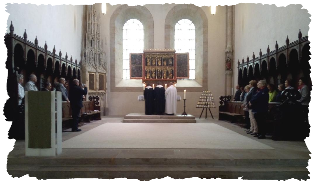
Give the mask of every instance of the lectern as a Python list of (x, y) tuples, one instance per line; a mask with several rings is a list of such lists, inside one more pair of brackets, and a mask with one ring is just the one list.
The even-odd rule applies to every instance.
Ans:
[(61, 92), (57, 91), (26, 91), (25, 94), (25, 151), (26, 156), (54, 156), (58, 155), (62, 153), (62, 107)]

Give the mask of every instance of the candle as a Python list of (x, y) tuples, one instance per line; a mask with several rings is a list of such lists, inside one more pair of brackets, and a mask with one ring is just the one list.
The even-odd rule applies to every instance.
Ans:
[(143, 82), (143, 90), (145, 90), (145, 84)]
[(3, 72), (1, 72), (1, 88), (5, 88), (5, 73)]
[(154, 88), (154, 83), (153, 85), (153, 90)]
[(186, 90), (184, 90), (184, 99), (186, 99)]
[(165, 84), (165, 89), (167, 89), (167, 84)]
[(176, 88), (176, 83), (175, 86)]

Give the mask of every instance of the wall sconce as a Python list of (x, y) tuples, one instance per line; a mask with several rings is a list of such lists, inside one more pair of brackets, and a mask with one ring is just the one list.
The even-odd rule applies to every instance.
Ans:
[(106, 14), (106, 3), (102, 3), (102, 13), (105, 14)]
[(212, 4), (211, 9), (211, 14), (215, 15), (216, 13), (216, 6), (213, 6)]

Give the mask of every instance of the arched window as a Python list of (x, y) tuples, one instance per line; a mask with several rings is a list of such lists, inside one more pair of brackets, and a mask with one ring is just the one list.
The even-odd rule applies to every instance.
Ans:
[(195, 25), (190, 20), (186, 19), (182, 19), (177, 22), (175, 26), (175, 49), (177, 53), (184, 53), (189, 52), (189, 79), (195, 79)]
[(123, 29), (123, 79), (130, 79), (130, 71), (129, 54), (132, 53), (142, 53), (144, 48), (144, 32), (143, 25), (139, 20), (135, 19), (130, 19), (124, 24)]

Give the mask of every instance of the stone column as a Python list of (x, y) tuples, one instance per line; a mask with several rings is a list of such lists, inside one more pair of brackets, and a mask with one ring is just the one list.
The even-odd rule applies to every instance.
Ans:
[(233, 75), (232, 65), (233, 61), (233, 6), (227, 6), (227, 12), (226, 10), (227, 16), (226, 15), (227, 19), (226, 18), (227, 24), (226, 38), (227, 44), (226, 42), (225, 59), (225, 95), (233, 95), (232, 91), (233, 83), (232, 85)]

